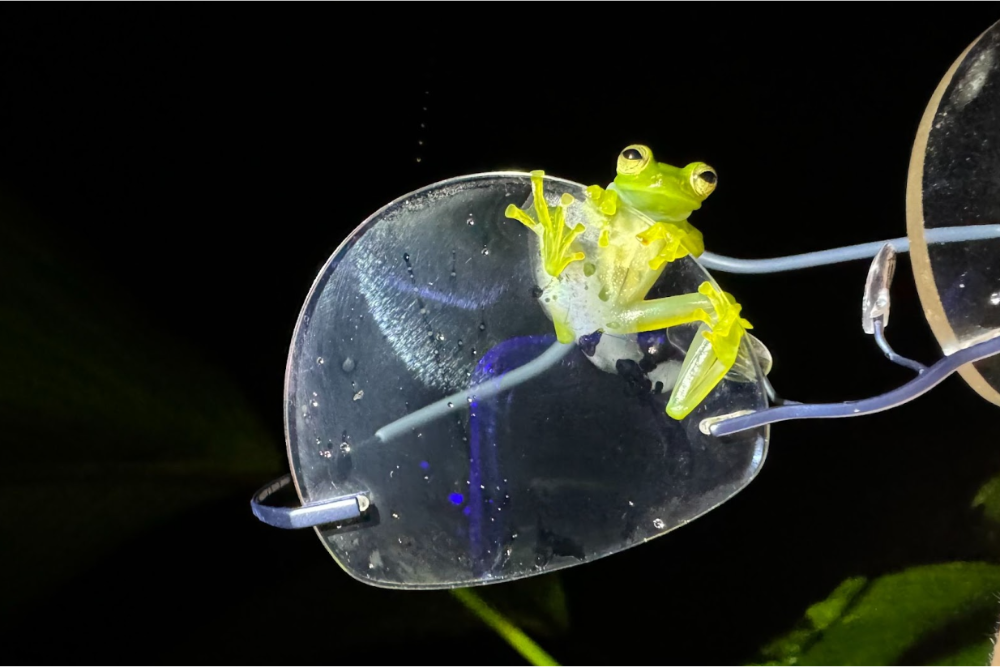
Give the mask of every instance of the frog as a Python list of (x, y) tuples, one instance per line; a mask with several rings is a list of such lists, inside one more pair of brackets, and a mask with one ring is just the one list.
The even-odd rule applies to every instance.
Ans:
[[(698, 258), (705, 250), (703, 235), (688, 220), (717, 187), (718, 173), (705, 162), (694, 162), (680, 168), (656, 160), (649, 146), (631, 143), (618, 154), (615, 179), (607, 187), (589, 186), (582, 201), (565, 192), (554, 202), (546, 198), (544, 170), (530, 171), (532, 195), (523, 209), (510, 203), (504, 214), (531, 230), (533, 265), (537, 299), (552, 323), (559, 343), (591, 347), (590, 358), (601, 369), (613, 373), (614, 357), (642, 358), (636, 338), (642, 334), (694, 323), (699, 327), (674, 378), (665, 414), (676, 420), (683, 420), (731, 373), (751, 381), (757, 372), (740, 348), (747, 335), (770, 367), (770, 358), (762, 344), (746, 332), (754, 327), (741, 315), (742, 305), (711, 281), (702, 282), (696, 292), (652, 299), (645, 298), (668, 265), (684, 257)], [(593, 354), (593, 338), (608, 339), (611, 350), (602, 356)]]

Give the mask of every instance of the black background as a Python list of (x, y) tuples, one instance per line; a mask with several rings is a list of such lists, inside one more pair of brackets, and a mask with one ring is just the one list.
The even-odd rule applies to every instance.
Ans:
[[(619, 149), (640, 141), (673, 165), (703, 159), (719, 171), (720, 187), (693, 220), (713, 252), (742, 257), (774, 256), (905, 235), (905, 176), (917, 123), (941, 77), (964, 48), (999, 17), (988, 5), (750, 7), (681, 3), (640, 5), (489, 5), (471, 12), (446, 7), (236, 6), (51, 6), (0, 15), (0, 191), (34, 219), (30, 231), (73, 267), (96, 299), (191, 349), (234, 380), (283, 453), (282, 375), (293, 326), (314, 274), (354, 226), (391, 199), (439, 179), (479, 171), (539, 168), (584, 184), (610, 181)], [(563, 663), (743, 663), (849, 575), (876, 575), (914, 564), (997, 555), (975, 532), (971, 496), (1000, 466), (992, 434), (997, 411), (954, 376), (928, 396), (894, 411), (857, 420), (775, 425), (769, 459), (758, 479), (732, 501), (664, 539), (561, 574), (571, 617), (570, 630), (539, 639)], [(397, 593), (366, 587), (341, 572), (311, 532), (285, 533), (256, 523), (246, 502), (262, 478), (219, 500), (141, 531), (58, 585), (26, 583), (32, 594), (5, 608), (4, 656), (10, 662), (501, 663), (520, 659), (442, 593)], [(789, 274), (720, 277), (776, 356), (772, 380), (781, 394), (807, 401), (852, 399), (884, 391), (908, 379), (908, 372), (887, 363), (858, 325), (866, 262)], [(901, 354), (929, 361), (940, 353), (921, 313), (907, 258), (900, 259), (889, 336)], [(29, 509), (0, 548), (13, 551), (37, 539)], [(371, 621), (371, 633), (343, 632), (337, 623), (360, 614)], [(2, 449), (46, 448), (8, 434)], [(28, 224), (7, 214), (7, 228)]]

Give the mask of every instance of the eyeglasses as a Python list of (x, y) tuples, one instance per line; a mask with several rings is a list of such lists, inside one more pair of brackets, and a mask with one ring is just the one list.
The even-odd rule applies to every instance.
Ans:
[[(592, 334), (565, 338), (562, 313), (585, 322), (592, 312), (622, 313), (621, 292), (604, 291), (609, 278), (582, 259), (572, 274), (541, 274), (546, 243), (620, 249), (600, 236), (600, 225), (580, 225), (578, 240), (568, 236), (578, 215), (594, 215), (586, 186), (566, 180), (519, 173), (485, 173), (443, 181), (401, 197), (371, 216), (335, 252), (314, 282), (295, 328), (286, 375), (286, 434), (292, 473), (258, 491), (251, 502), (257, 518), (282, 528), (314, 527), (338, 564), (356, 579), (381, 587), (448, 588), (514, 580), (595, 560), (665, 534), (727, 501), (755, 478), (766, 458), (771, 424), (785, 420), (863, 416), (897, 406), (921, 395), (956, 371), (985, 399), (1000, 405), (1000, 225), (993, 222), (1000, 207), (999, 162), (983, 147), (999, 139), (1000, 87), (980, 70), (1000, 46), (1000, 30), (992, 27), (957, 61), (930, 102), (914, 145), (907, 196), (908, 238), (768, 260), (740, 260), (704, 252), (697, 259), (682, 252), (654, 276), (617, 276), (640, 299), (697, 305), (723, 292), (708, 272), (773, 273), (873, 257), (862, 299), (862, 325), (890, 360), (913, 370), (915, 378), (896, 390), (861, 401), (810, 405), (781, 399), (767, 380), (771, 353), (748, 332), (738, 339), (738, 354), (726, 365), (704, 334), (724, 335), (698, 319), (637, 332), (596, 317)], [(945, 356), (930, 367), (896, 354), (886, 338), (896, 253), (910, 251), (921, 302)], [(540, 185), (558, 220), (555, 237), (532, 233), (529, 220), (506, 216), (510, 205), (530, 210)], [(682, 419), (665, 415), (668, 404), (707, 376), (691, 371), (695, 366), (720, 377)], [(273, 502), (293, 482), (302, 506), (290, 508)], [(623, 205), (614, 215), (627, 215), (649, 228), (654, 222)], [(711, 301), (716, 326), (726, 302)]]

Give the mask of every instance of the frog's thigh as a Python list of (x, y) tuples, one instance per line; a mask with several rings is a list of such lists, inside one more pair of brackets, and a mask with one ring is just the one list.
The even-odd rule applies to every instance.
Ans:
[(704, 295), (692, 293), (645, 301), (641, 301), (623, 306), (615, 315), (616, 321), (609, 323), (608, 331), (620, 333), (637, 333), (658, 330), (698, 321), (705, 322), (709, 320), (708, 313), (713, 311), (712, 304)]
[(699, 329), (693, 340), (682, 365), (679, 376), (672, 392), (666, 408), (667, 415), (675, 419), (683, 419), (707, 397), (729, 371), (729, 367), (719, 360), (710, 342), (702, 334), (710, 329), (704, 323)]

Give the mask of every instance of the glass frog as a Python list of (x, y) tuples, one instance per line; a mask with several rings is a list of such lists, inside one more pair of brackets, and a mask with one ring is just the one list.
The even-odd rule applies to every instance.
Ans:
[(547, 201), (544, 190), (544, 171), (532, 171), (532, 195), (525, 207), (535, 214), (510, 204), (505, 214), (533, 230), (534, 266), (539, 302), (551, 319), (560, 342), (593, 346), (592, 339), (600, 339), (600, 353), (588, 355), (597, 367), (615, 373), (617, 360), (643, 358), (636, 335), (699, 322), (698, 332), (689, 346), (679, 371), (661, 380), (673, 388), (665, 412), (679, 421), (692, 412), (727, 374), (734, 379), (755, 378), (746, 356), (739, 354), (743, 340), (754, 346), (766, 374), (770, 368), (770, 356), (761, 343), (745, 332), (752, 325), (740, 315), (741, 307), (732, 296), (708, 281), (701, 284), (697, 292), (647, 300), (647, 296), (669, 263), (685, 256), (697, 257), (705, 250), (702, 235), (687, 219), (717, 187), (717, 173), (705, 163), (696, 162), (680, 168), (656, 161), (649, 146), (629, 145), (618, 156), (616, 178), (606, 189), (596, 185), (588, 187), (586, 201), (578, 202), (567, 193), (556, 201)]

